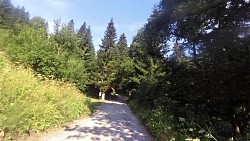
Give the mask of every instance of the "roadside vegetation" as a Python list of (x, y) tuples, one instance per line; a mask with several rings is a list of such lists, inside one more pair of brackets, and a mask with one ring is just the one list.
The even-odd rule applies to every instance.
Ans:
[[(1, 0), (0, 3), (0, 36), (0, 116), (0, 131), (1, 135), (0, 139), (8, 140), (17, 139), (21, 135), (45, 131), (49, 128), (57, 127), (83, 116), (86, 116), (94, 112), (99, 102), (86, 97), (87, 86), (93, 83), (87, 80), (90, 78), (90, 67), (95, 66), (90, 59), (94, 59), (94, 52), (92, 44), (90, 32), (85, 23), (77, 35), (73, 32), (73, 27), (62, 25), (59, 20), (54, 20), (57, 24), (56, 33), (50, 36), (48, 32), (48, 26), (45, 20), (39, 17), (29, 18), (29, 14), (25, 11), (24, 7), (14, 7), (9, 0)], [(69, 24), (73, 26), (72, 20)], [(87, 41), (88, 45), (85, 44)]]
[(0, 75), (1, 73), (0, 82), (0, 126), (2, 131), (3, 129), (6, 138), (12, 138), (18, 135), (26, 134), (30, 132), (40, 132), (52, 127), (58, 127), (63, 124), (78, 118), (81, 116), (88, 116), (95, 107), (90, 98), (88, 98), (79, 91), (74, 85), (63, 82), (51, 80), (43, 80), (47, 78), (40, 79), (35, 76), (34, 72), (30, 69), (26, 69), (20, 66), (18, 67), (13, 66), (6, 58), (2, 51), (0, 54)]
[[(1, 96), (0, 119), (3, 132), (17, 134), (27, 132), (31, 129), (37, 131), (41, 131), (51, 126), (57, 125), (89, 112), (89, 100), (81, 92), (97, 98), (100, 91), (108, 97), (116, 93), (129, 95), (130, 105), (135, 113), (140, 117), (157, 140), (179, 140), (188, 139), (225, 141), (230, 140), (249, 140), (250, 136), (250, 37), (249, 12), (250, 2), (246, 0), (161, 0), (159, 4), (153, 8), (152, 13), (145, 24), (134, 37), (129, 48), (124, 33), (117, 37), (114, 19), (110, 20), (104, 33), (99, 51), (95, 51), (92, 39), (91, 28), (84, 22), (77, 30), (72, 19), (67, 23), (61, 23), (61, 18), (54, 20), (54, 30), (48, 33), (48, 24), (45, 19), (38, 17), (30, 18), (24, 7), (14, 7), (9, 0), (0, 0), (0, 48), (12, 62), (7, 64), (3, 56), (1, 68)], [(31, 114), (32, 110), (40, 111)]]
[(139, 31), (130, 47), (131, 58), (133, 58), (138, 76), (138, 80), (131, 98), (130, 104), (134, 110), (141, 118), (158, 140), (171, 140), (169, 139), (183, 140), (181, 137), (203, 140), (220, 141), (235, 140), (244, 141), (250, 139), (250, 64), (250, 40), (249, 10), (250, 2), (245, 0), (216, 0), (212, 1), (188, 0), (161, 0), (159, 5), (155, 6), (152, 13), (144, 27)]

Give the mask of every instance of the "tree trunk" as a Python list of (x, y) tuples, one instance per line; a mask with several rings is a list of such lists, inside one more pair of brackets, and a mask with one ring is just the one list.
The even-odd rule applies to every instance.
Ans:
[(102, 96), (101, 100), (105, 100), (105, 93), (102, 93)]
[(197, 64), (197, 54), (196, 51), (197, 53), (195, 43), (193, 39), (193, 47), (192, 45), (193, 55), (194, 63)]
[(235, 114), (233, 114), (231, 123), (233, 127), (234, 130), (233, 137), (235, 141), (237, 137), (240, 133), (240, 129), (238, 123), (237, 124), (237, 119)]

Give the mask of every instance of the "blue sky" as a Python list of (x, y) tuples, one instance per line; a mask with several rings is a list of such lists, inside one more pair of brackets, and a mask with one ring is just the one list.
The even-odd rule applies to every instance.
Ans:
[(85, 22), (90, 26), (91, 26), (94, 45), (98, 49), (101, 42), (101, 38), (103, 38), (107, 25), (111, 18), (115, 19), (114, 20), (118, 38), (124, 32), (130, 45), (133, 37), (137, 33), (138, 29), (146, 23), (149, 16), (152, 12), (153, 6), (159, 3), (160, 0), (12, 0), (12, 3), (16, 6), (24, 6), (26, 10), (30, 13), (30, 18), (35, 16), (39, 16), (45, 19), (49, 22), (50, 29), (53, 29), (53, 23), (54, 19), (62, 18), (61, 19), (63, 23), (68, 23), (69, 20), (73, 19), (75, 24), (75, 28), (79, 29), (81, 25)]

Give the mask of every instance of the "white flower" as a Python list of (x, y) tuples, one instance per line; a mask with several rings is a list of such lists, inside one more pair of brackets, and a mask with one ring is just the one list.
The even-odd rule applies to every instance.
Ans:
[(175, 141), (175, 138), (173, 136), (170, 141)]
[(198, 133), (204, 133), (206, 131), (203, 130), (199, 130)]
[(210, 138), (212, 138), (211, 134), (206, 134), (205, 137)]
[(184, 140), (187, 141), (199, 141), (201, 140), (197, 138), (195, 139), (191, 138), (188, 138)]
[(187, 120), (184, 118), (180, 117), (178, 118), (180, 122), (185, 122)]
[(7, 69), (3, 69), (4, 73), (8, 73), (10, 71), (7, 67)]

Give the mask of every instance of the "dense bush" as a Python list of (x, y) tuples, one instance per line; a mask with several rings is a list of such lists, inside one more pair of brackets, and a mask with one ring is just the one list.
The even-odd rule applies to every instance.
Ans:
[(79, 89), (84, 90), (86, 86), (87, 80), (87, 74), (85, 65), (85, 61), (78, 57), (76, 51), (70, 51), (65, 50), (58, 53), (57, 43), (52, 40), (54, 39), (48, 39), (46, 31), (42, 28), (24, 27), (20, 32), (20, 33), (12, 38), (12, 43), (8, 44), (5, 50), (10, 57), (13, 62), (19, 65), (20, 64), (26, 67), (32, 68), (36, 73), (48, 78), (52, 79), (56, 79), (68, 81), (77, 84)]
[(179, 141), (184, 140), (188, 137), (177, 132), (176, 131), (175, 129), (176, 125), (180, 125), (174, 118), (174, 116), (166, 112), (164, 109), (160, 108), (152, 110), (149, 110), (148, 108), (140, 106), (142, 104), (138, 104), (138, 102), (134, 100), (130, 100), (132, 101), (129, 101), (129, 105), (134, 113), (139, 117), (149, 130), (154, 137), (155, 140), (164, 141), (176, 140)]

